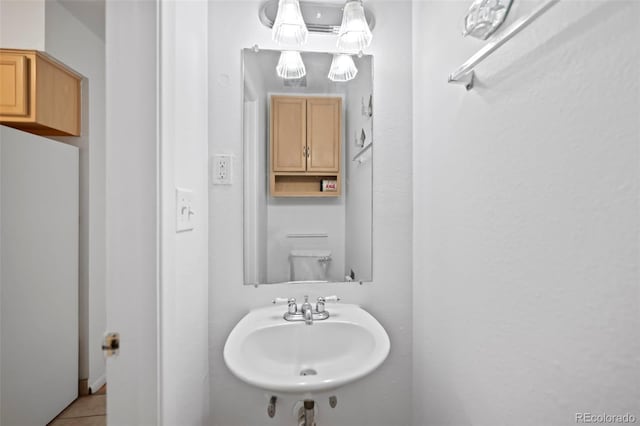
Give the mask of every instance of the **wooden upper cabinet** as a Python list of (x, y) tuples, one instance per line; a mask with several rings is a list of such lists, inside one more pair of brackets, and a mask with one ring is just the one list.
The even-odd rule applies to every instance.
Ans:
[(271, 112), (272, 116), (271, 127), (271, 148), (272, 170), (279, 172), (293, 172), (306, 170), (306, 124), (307, 108), (306, 97), (272, 96), (271, 101)]
[(341, 98), (307, 98), (307, 144), (308, 148), (307, 159), (307, 171), (312, 172), (338, 172), (340, 167)]
[(81, 76), (66, 67), (47, 55), (37, 51), (23, 50), (0, 49), (0, 123), (12, 127), (32, 133), (45, 136), (80, 136), (81, 118)]
[(341, 175), (340, 171), (341, 157), (341, 141), (342, 99), (335, 97), (271, 96), (271, 128), (270, 151), (271, 158), (270, 181), (270, 194), (275, 197), (340, 197)]

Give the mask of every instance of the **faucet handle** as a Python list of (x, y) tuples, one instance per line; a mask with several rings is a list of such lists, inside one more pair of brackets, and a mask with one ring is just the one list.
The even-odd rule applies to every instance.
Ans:
[(333, 296), (319, 297), (318, 297), (316, 305), (316, 312), (320, 313), (325, 311), (325, 303), (328, 302), (336, 302), (341, 301), (339, 297), (335, 295), (331, 295)]
[(287, 303), (288, 305), (288, 313), (293, 314), (297, 313), (297, 308), (296, 299), (294, 298), (284, 298), (276, 297), (272, 302), (273, 304), (282, 303)]

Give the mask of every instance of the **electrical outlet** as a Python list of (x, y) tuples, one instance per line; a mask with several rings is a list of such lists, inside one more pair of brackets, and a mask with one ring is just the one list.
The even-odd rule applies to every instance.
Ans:
[(228, 185), (232, 184), (232, 177), (233, 169), (232, 171), (233, 156), (228, 154), (216, 154), (213, 158), (211, 170), (212, 172), (212, 183), (215, 185)]

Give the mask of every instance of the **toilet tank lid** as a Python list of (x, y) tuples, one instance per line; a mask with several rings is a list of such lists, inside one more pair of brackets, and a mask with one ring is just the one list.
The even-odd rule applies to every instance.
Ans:
[(291, 250), (290, 252), (290, 256), (293, 257), (331, 257), (331, 251), (329, 250)]

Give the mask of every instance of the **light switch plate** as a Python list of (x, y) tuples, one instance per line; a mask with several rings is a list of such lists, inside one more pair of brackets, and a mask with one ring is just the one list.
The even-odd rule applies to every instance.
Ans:
[(193, 209), (194, 197), (194, 191), (176, 188), (176, 232), (181, 232), (193, 230), (195, 221), (194, 217), (195, 213)]
[(211, 174), (212, 184), (217, 185), (228, 185), (232, 184), (233, 170), (233, 156), (229, 154), (217, 154), (213, 156), (211, 164)]

